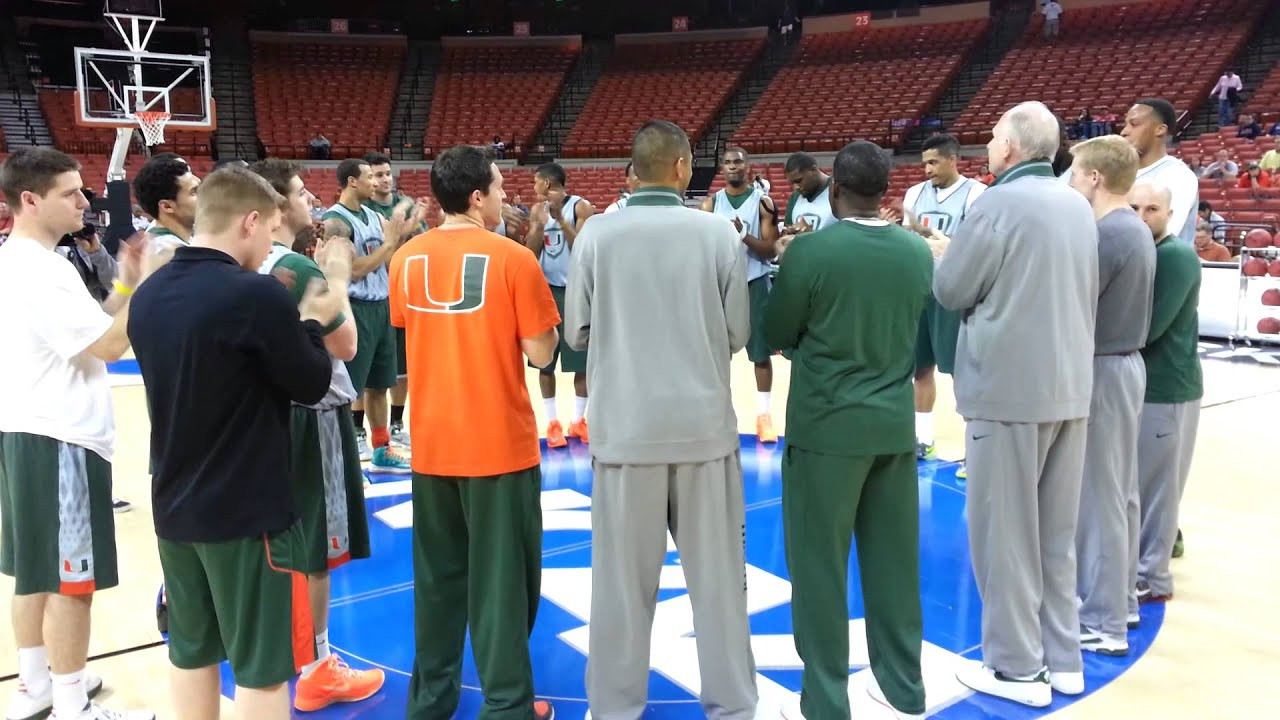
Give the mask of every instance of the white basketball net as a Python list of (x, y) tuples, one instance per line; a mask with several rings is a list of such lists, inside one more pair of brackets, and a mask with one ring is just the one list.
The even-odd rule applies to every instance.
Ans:
[(135, 113), (135, 118), (143, 134), (146, 146), (154, 146), (164, 143), (164, 128), (171, 116), (170, 112), (156, 111), (140, 111)]

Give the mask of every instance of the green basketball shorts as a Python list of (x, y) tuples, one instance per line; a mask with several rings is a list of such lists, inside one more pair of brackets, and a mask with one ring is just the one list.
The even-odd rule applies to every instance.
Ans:
[(46, 593), (81, 596), (118, 585), (118, 578), (111, 482), (112, 465), (93, 451), (43, 436), (20, 433), (0, 433), (0, 572), (15, 578), (15, 595)]

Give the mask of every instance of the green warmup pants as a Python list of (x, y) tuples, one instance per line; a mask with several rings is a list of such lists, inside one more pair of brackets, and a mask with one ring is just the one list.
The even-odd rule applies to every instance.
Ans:
[(921, 671), (922, 617), (919, 589), (919, 520), (917, 472), (914, 453), (867, 456), (840, 456), (820, 454), (788, 446), (782, 464), (784, 531), (787, 563), (792, 586), (792, 618), (796, 650), (803, 661), (801, 709), (805, 717), (829, 720), (849, 717), (848, 567), (851, 541), (856, 539), (871, 668), (887, 700), (904, 713), (924, 713), (925, 695)]
[(414, 473), (412, 478), (416, 656), (409, 691), (407, 720), (449, 720), (459, 704), (464, 644), (469, 627), (474, 657), (485, 698), (478, 720), (532, 720), (534, 693), (528, 641), (540, 602), (542, 517), (540, 467), (536, 465), (523, 471), (490, 477), (468, 478), (430, 476)]

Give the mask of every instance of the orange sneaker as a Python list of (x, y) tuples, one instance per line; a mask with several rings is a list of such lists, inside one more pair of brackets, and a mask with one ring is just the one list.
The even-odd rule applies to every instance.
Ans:
[(584, 417), (571, 423), (568, 435), (577, 438), (584, 444), (589, 444), (589, 439), (588, 424)]
[(778, 437), (772, 426), (771, 416), (768, 414), (760, 414), (757, 419), (757, 433), (759, 441), (763, 443), (777, 443)]
[(567, 446), (567, 441), (561, 424), (558, 420), (554, 420), (549, 423), (546, 432), (546, 440), (548, 448), (559, 448)]
[(299, 678), (296, 687), (294, 707), (301, 712), (317, 711), (335, 703), (359, 702), (373, 696), (382, 688), (385, 678), (383, 670), (377, 669), (361, 671), (352, 669), (335, 654), (331, 655), (308, 676)]

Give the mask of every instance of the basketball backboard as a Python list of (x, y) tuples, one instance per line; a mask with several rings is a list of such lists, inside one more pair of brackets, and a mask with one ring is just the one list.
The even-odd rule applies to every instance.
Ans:
[(137, 127), (139, 112), (161, 112), (170, 114), (164, 125), (170, 129), (209, 131), (216, 129), (216, 116), (212, 96), (209, 58), (205, 55), (185, 55), (85, 48), (75, 48), (77, 80), (75, 97), (77, 124), (92, 127)]

